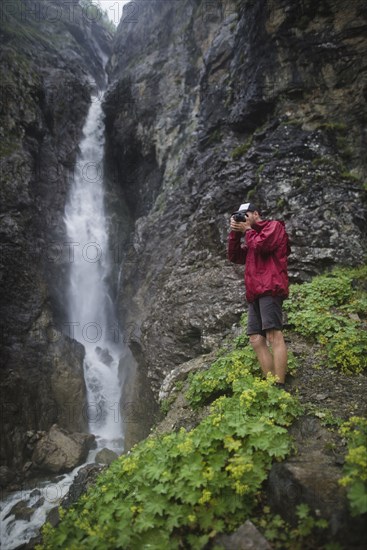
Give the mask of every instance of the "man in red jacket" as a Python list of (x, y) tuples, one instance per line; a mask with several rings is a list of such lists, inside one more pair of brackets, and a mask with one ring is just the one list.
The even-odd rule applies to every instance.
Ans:
[[(285, 230), (284, 222), (267, 220), (262, 220), (258, 209), (251, 203), (241, 204), (239, 211), (232, 215), (230, 223), (231, 230), (228, 241), (228, 259), (232, 262), (238, 264), (245, 264), (245, 276), (246, 298), (249, 304), (247, 333), (250, 338), (250, 343), (255, 351), (265, 378), (269, 372), (277, 377), (277, 386), (284, 388), (287, 365), (287, 349), (282, 332), (282, 302), (288, 295), (287, 257), (290, 252), (288, 236)], [(273, 354), (269, 351), (268, 342), (271, 346)], [(244, 242), (240, 241), (244, 235)]]

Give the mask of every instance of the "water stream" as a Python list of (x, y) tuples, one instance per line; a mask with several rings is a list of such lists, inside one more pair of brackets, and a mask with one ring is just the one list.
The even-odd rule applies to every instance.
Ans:
[(104, 128), (101, 101), (94, 101), (91, 105), (84, 129), (84, 138), (80, 145), (80, 154), (69, 199), (65, 211), (65, 221), (69, 245), (74, 249), (73, 260), (70, 264), (70, 281), (67, 298), (68, 302), (69, 324), (73, 331), (73, 337), (85, 346), (86, 354), (84, 369), (88, 395), (88, 416), (90, 432), (96, 435), (99, 446), (107, 446), (121, 452), (123, 445), (123, 434), (120, 410), (121, 382), (119, 378), (119, 362), (122, 352), (122, 341), (108, 285), (110, 279), (112, 257), (109, 253), (109, 244), (107, 222), (104, 205), (103, 167)]
[[(87, 389), (89, 431), (96, 436), (97, 450), (106, 447), (120, 454), (123, 450), (123, 426), (120, 410), (122, 382), (119, 363), (124, 350), (113, 303), (110, 297), (109, 286), (112, 259), (109, 252), (108, 226), (104, 206), (103, 167), (104, 129), (101, 94), (93, 98), (84, 127), (79, 156), (71, 184), (70, 193), (65, 209), (65, 223), (69, 249), (74, 252), (70, 256), (70, 277), (66, 295), (69, 320), (68, 325), (69, 334), (85, 347), (84, 373)], [(69, 473), (43, 482), (10, 495), (0, 503), (1, 550), (11, 550), (30, 540), (45, 521), (47, 512), (59, 504), (82, 465)], [(29, 520), (16, 520), (11, 511), (14, 505), (21, 500), (35, 511)], [(89, 454), (87, 463), (94, 462), (95, 450)]]

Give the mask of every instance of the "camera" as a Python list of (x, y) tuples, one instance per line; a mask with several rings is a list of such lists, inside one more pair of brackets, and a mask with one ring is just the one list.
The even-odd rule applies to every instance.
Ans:
[(237, 211), (232, 214), (232, 218), (237, 222), (242, 222), (246, 221), (246, 218), (247, 216), (245, 211)]

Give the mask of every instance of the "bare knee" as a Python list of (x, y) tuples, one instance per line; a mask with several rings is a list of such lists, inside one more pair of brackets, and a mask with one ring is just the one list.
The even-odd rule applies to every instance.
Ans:
[(266, 331), (266, 339), (269, 343), (271, 345), (283, 344), (284, 343), (284, 339), (282, 331), (277, 329), (271, 329)]
[(262, 335), (258, 334), (251, 334), (249, 337), (249, 341), (254, 350), (255, 350), (263, 346), (266, 342), (266, 340)]

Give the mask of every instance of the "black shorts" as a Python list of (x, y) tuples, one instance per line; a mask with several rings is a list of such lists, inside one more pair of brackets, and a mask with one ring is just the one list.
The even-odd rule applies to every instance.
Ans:
[(248, 304), (248, 318), (247, 333), (248, 335), (259, 334), (266, 336), (266, 330), (274, 329), (279, 330), (283, 330), (283, 320), (282, 305), (284, 298), (277, 296), (263, 296)]

